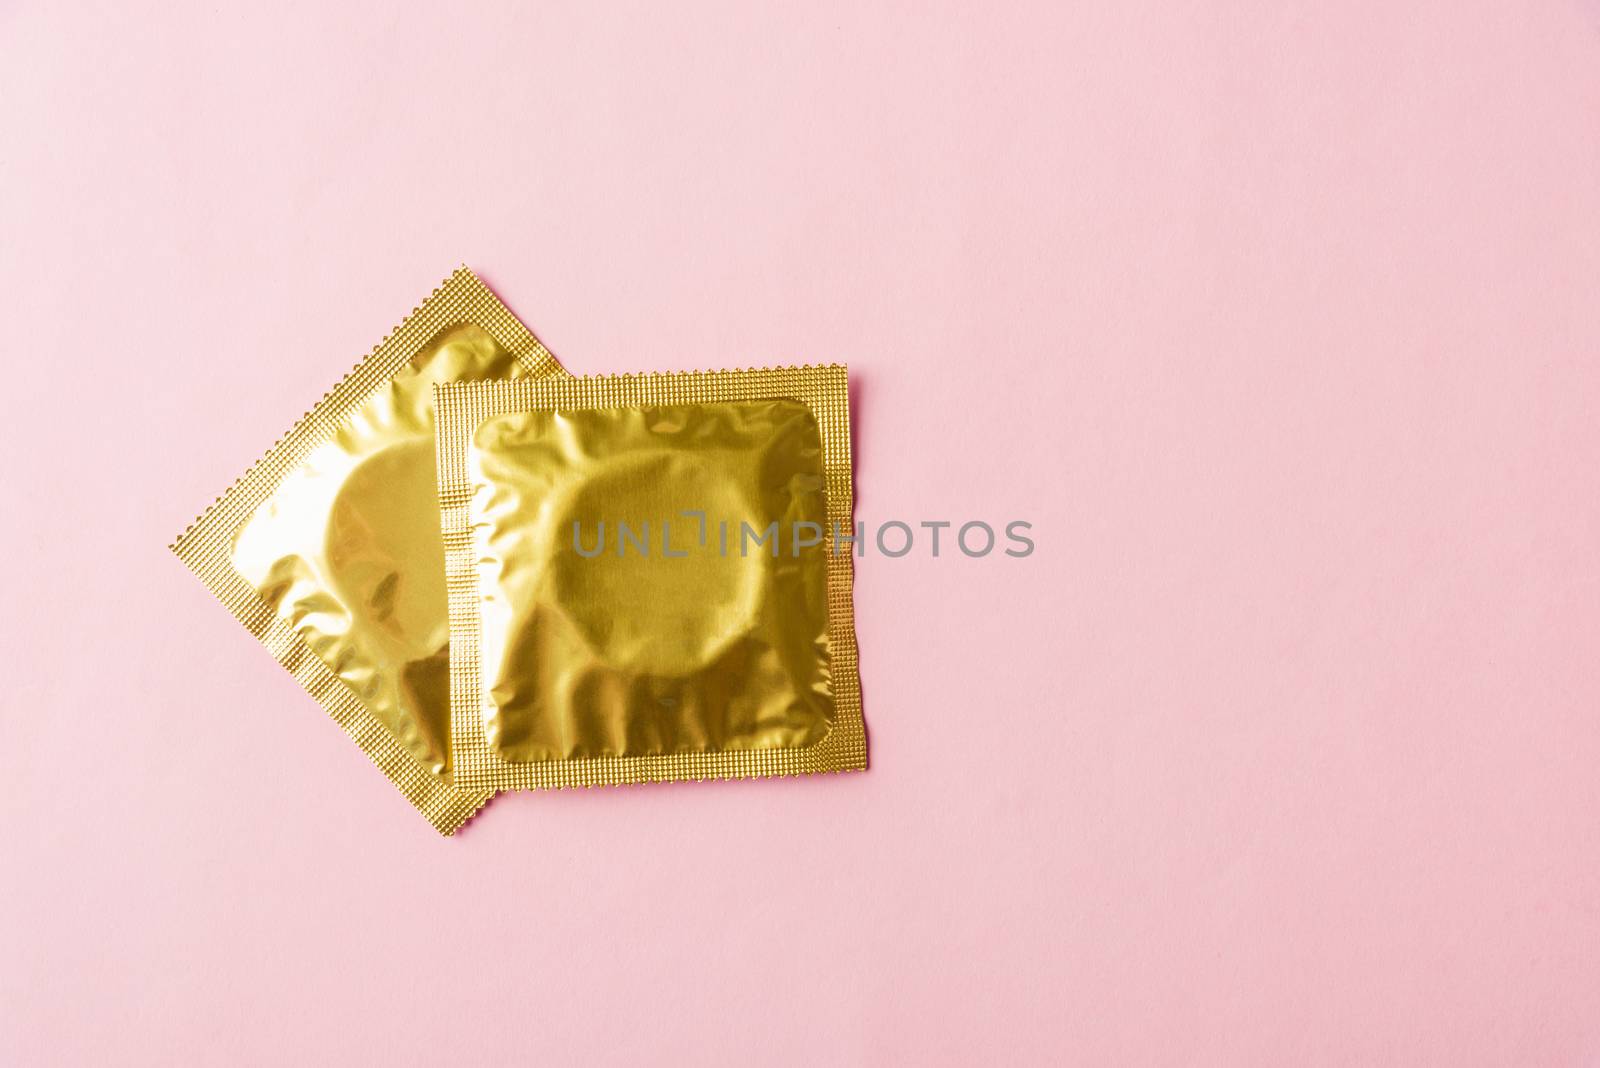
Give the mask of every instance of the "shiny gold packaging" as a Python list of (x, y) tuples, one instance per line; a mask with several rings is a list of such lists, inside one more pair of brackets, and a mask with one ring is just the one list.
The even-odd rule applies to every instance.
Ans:
[(852, 481), (846, 369), (828, 366), (444, 385), (437, 387), (439, 499), (450, 597), (452, 726), (458, 784), (471, 788), (532, 788), (857, 770), (866, 763), (852, 603)]
[(563, 375), (552, 355), (471, 272), (462, 267), (436, 290), (178, 538), (172, 549), (327, 711), (438, 830), (451, 835), (493, 795), (452, 785), (448, 700), (448, 615), (435, 485), (432, 389), (437, 382)]

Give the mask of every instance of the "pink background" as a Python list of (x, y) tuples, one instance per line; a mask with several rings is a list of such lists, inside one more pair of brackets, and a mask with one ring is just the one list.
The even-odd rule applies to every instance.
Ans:
[[(1600, 5), (1551, 3), (1168, 4), (1068, 9), (841, 5), (814, 11), (426, 5), (170, 5), (0, 3), (0, 287), (5, 309), (4, 856), (0, 866), (0, 1062), (352, 1060), (909, 1062), (1597, 1064), (1600, 1043)], [(506, 796), (455, 840), (441, 840), (164, 548), (173, 535), (459, 262), (475, 266), (574, 372), (842, 359), (857, 377), (859, 517), (1032, 520), (1033, 558), (866, 560), (856, 586), (873, 769), (855, 777)]]

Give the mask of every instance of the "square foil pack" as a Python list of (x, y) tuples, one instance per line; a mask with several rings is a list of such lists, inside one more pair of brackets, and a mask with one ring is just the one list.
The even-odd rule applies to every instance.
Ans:
[(433, 388), (439, 382), (528, 378), (564, 374), (550, 353), (471, 272), (462, 268), (444, 282), (177, 539), (172, 550), (347, 732), (416, 808), (443, 834), (452, 834), (493, 795), (454, 784), (449, 720), (448, 615), (436, 497)]
[(533, 788), (858, 770), (866, 763), (852, 603), (852, 486), (846, 369), (808, 366), (757, 370), (440, 384), (436, 389), (439, 505), (449, 590), (451, 727), (456, 784), (465, 789)]

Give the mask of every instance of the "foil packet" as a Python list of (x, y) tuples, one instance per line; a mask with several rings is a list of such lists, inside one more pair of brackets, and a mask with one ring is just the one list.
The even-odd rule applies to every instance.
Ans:
[(465, 789), (521, 789), (854, 770), (867, 765), (852, 598), (852, 481), (847, 373), (840, 365), (752, 370), (442, 384), (436, 388), (438, 490), (450, 608), (450, 700), (456, 783)]
[(454, 785), (449, 715), (448, 610), (436, 497), (433, 387), (440, 382), (535, 378), (565, 374), (545, 347), (471, 272), (462, 267), (443, 283), (175, 541), (173, 551), (339, 724), (437, 830), (451, 835), (489, 800), (493, 792)]

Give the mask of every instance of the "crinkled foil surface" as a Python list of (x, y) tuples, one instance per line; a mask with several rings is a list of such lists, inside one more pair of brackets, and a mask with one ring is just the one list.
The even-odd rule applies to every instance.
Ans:
[(812, 412), (798, 400), (773, 400), (505, 414), (488, 419), (474, 432), (469, 453), (483, 618), (482, 671), (489, 698), (485, 725), (488, 743), (507, 761), (535, 761), (811, 745), (826, 735), (834, 709), (828, 657), (827, 557), (819, 544), (796, 552), (791, 535), (799, 523), (820, 534), (827, 524), (820, 432)]
[(391, 380), (374, 390), (326, 442), (310, 451), (235, 535), (231, 559), (235, 570), (417, 760), (434, 773), (448, 776), (452, 765), (449, 724), (448, 613), (435, 484), (432, 387), (439, 382), (510, 378), (529, 374), (526, 366), (481, 326), (461, 322), (436, 334)]

